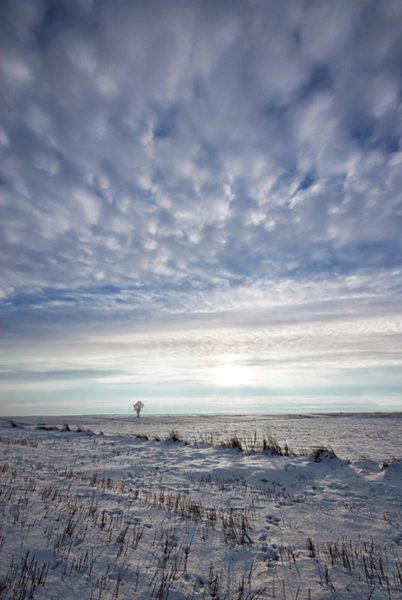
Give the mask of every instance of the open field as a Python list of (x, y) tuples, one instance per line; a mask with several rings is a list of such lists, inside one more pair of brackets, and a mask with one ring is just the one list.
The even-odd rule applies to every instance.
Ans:
[(274, 597), (281, 600), (336, 599), (402, 599), (402, 414), (376, 415), (238, 416), (143, 416), (27, 417), (0, 419), (0, 523), (0, 599), (96, 599), (249, 600)]

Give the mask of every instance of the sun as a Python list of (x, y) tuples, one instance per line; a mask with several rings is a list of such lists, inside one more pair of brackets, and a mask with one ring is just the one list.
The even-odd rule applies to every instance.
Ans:
[(221, 386), (234, 387), (243, 386), (249, 384), (253, 378), (251, 369), (249, 367), (238, 365), (234, 363), (225, 363), (215, 368), (213, 372), (213, 379), (214, 383)]

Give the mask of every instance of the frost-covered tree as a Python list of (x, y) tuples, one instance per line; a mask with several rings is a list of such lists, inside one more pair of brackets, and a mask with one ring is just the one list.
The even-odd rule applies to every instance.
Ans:
[(144, 407), (144, 403), (141, 401), (137, 401), (134, 405), (133, 403), (133, 408), (136, 413), (137, 417), (138, 418), (143, 407)]

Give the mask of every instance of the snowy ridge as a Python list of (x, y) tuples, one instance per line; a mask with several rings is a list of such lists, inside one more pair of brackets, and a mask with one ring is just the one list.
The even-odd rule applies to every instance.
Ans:
[[(124, 598), (251, 600), (257, 598), (309, 599), (397, 599), (402, 597), (402, 460), (399, 415), (304, 418), (269, 418), (214, 416), (209, 418), (196, 416), (135, 418), (115, 415), (111, 417), (33, 417), (0, 420), (1, 473), (0, 598)], [(283, 450), (285, 441), (279, 435), (294, 428), (287, 447), (296, 451), (288, 457), (257, 449), (267, 425)], [(300, 455), (309, 426), (312, 440), (319, 420), (321, 437)], [(348, 456), (338, 453), (336, 442), (346, 448), (347, 435), (351, 440)], [(244, 451), (228, 447), (235, 431)], [(309, 455), (309, 450), (318, 445), (336, 450)], [(384, 455), (378, 453), (385, 430)], [(188, 443), (174, 441), (173, 432)], [(393, 456), (388, 455), (390, 439), (393, 445)], [(352, 455), (353, 444), (359, 451)]]

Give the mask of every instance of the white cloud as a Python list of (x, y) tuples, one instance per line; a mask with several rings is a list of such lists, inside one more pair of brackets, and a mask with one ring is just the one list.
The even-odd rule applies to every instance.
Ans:
[(90, 194), (83, 190), (78, 190), (74, 192), (74, 197), (82, 211), (86, 221), (89, 224), (95, 224), (98, 222), (100, 213), (100, 206), (99, 202), (94, 195)]
[(322, 1), (303, 4), (290, 1), (211, 3), (194, 0), (179, 2), (60, 3), (54, 6), (35, 0), (18, 12), (14, 3), (7, 3), (7, 26), (3, 40), (3, 68), (8, 82), (4, 97), (3, 152), (3, 271), (6, 323), (17, 332), (28, 324), (39, 332), (46, 321), (58, 327), (65, 322), (135, 318), (137, 322), (191, 316), (235, 314), (234, 320), (244, 321), (255, 312), (265, 323), (272, 309), (278, 319), (288, 319), (287, 308), (304, 319), (309, 314), (343, 314), (350, 306), (366, 315), (396, 310), (400, 293), (401, 219), (401, 123), (399, 107), (402, 11), (399, 2)]

